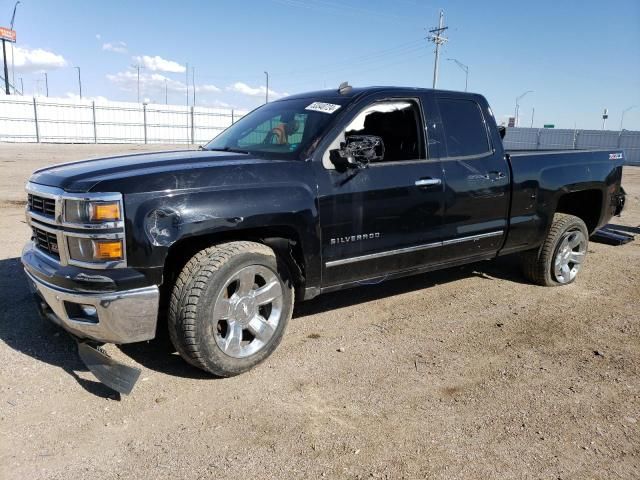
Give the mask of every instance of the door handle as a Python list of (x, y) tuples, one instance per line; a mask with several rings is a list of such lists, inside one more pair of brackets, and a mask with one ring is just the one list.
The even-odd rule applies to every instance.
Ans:
[(505, 178), (505, 173), (500, 171), (492, 171), (487, 174), (487, 178), (493, 181), (494, 181)]
[(442, 184), (442, 183), (441, 179), (431, 178), (423, 178), (423, 179), (416, 180), (415, 185), (419, 187), (423, 187), (438, 186)]

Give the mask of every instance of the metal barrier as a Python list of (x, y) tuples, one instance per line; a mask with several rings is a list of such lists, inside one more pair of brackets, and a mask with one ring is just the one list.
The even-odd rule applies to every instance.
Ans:
[(613, 149), (623, 149), (625, 153), (625, 163), (632, 165), (640, 165), (640, 131), (581, 130), (563, 129), (549, 129), (519, 128), (507, 128), (504, 143), (506, 149), (515, 150), (584, 149), (608, 148)]
[[(56, 99), (39, 97), (0, 96), (0, 141), (12, 142), (89, 143), (156, 143), (201, 144), (207, 142), (246, 113), (238, 110), (194, 106), (147, 104), (85, 100)], [(618, 131), (518, 128), (507, 128), (504, 144), (506, 149), (578, 149), (601, 148), (624, 149), (627, 164), (640, 164), (640, 131)]]
[(158, 143), (199, 144), (207, 142), (246, 113), (232, 109), (171, 105), (144, 104), (100, 101), (0, 96), (0, 141), (11, 142), (84, 143)]

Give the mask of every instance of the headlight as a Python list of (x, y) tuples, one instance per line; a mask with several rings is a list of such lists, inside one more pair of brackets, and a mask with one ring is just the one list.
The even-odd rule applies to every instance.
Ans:
[(64, 220), (69, 223), (80, 224), (121, 221), (122, 217), (121, 205), (119, 201), (94, 201), (67, 199), (65, 201)]
[(67, 241), (70, 258), (75, 261), (91, 263), (96, 262), (123, 260), (124, 256), (122, 239), (110, 240), (67, 236)]

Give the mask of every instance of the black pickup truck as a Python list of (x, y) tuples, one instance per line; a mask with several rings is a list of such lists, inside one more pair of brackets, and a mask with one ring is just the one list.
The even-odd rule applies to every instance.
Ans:
[(34, 234), (22, 253), (23, 264), (44, 316), (61, 325), (81, 342), (122, 344), (150, 340), (167, 328), (173, 344), (186, 361), (215, 375), (228, 376), (244, 372), (270, 356), (281, 340), (296, 300), (306, 300), (326, 292), (520, 252), (527, 278), (546, 287), (570, 284), (583, 266), (590, 235), (620, 211), (624, 196), (621, 185), (623, 151), (571, 151), (507, 152), (503, 148), (500, 131), (485, 97), (475, 94), (412, 88), (378, 87), (357, 89), (343, 84), (339, 90), (299, 94), (261, 106), (232, 125), (200, 150), (128, 155), (59, 165), (35, 171), (27, 185), (27, 220)]

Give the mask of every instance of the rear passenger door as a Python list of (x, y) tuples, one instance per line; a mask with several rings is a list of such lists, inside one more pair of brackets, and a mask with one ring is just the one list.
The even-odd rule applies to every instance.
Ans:
[(494, 145), (489, 127), (496, 128), (493, 116), (483, 97), (472, 95), (459, 96), (442, 93), (436, 95), (435, 101), (440, 117), (441, 150), (445, 189), (444, 196), (442, 261), (453, 261), (465, 258), (495, 255), (501, 246), (506, 233), (509, 202), (510, 171), (502, 149)]

